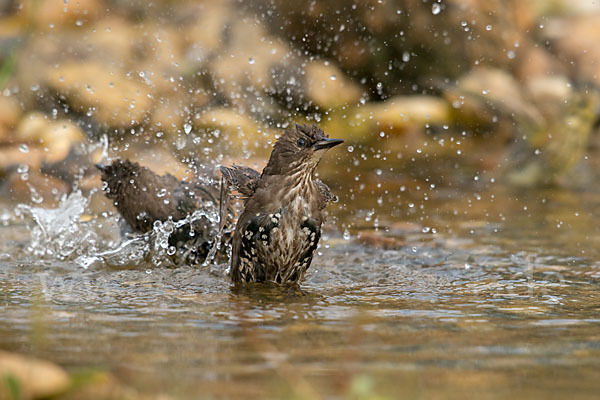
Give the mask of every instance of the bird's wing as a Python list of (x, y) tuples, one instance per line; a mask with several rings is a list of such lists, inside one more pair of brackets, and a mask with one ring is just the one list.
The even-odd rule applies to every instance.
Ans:
[(338, 196), (334, 195), (326, 184), (321, 181), (317, 179), (315, 182), (317, 186), (319, 192), (320, 198), (320, 208), (322, 209), (326, 207), (330, 202), (334, 202), (338, 201)]
[(236, 228), (236, 233), (234, 237), (233, 246), (232, 268), (230, 272), (234, 282), (262, 281), (266, 280), (266, 272), (260, 261), (260, 254), (258, 254), (258, 241), (262, 242), (263, 247), (268, 246), (271, 237), (271, 233), (274, 228), (278, 228), (279, 224), (279, 220), (268, 214), (257, 214), (248, 219), (242, 219)]
[(231, 187), (236, 191), (247, 197), (249, 197), (253, 195), (261, 175), (259, 172), (251, 168), (237, 165), (230, 167), (221, 166), (220, 170), (223, 176)]

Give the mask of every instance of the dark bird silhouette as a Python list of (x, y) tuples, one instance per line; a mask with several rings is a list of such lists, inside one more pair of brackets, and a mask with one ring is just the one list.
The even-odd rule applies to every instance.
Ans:
[(343, 142), (339, 139), (330, 139), (319, 128), (297, 125), (284, 133), (276, 142), (267, 165), (261, 174), (249, 168), (237, 166), (221, 168), (223, 175), (233, 188), (244, 196), (244, 210), (238, 220), (233, 238), (230, 276), (233, 282), (274, 282), (279, 284), (300, 282), (310, 265), (321, 235), (321, 228), (324, 218), (322, 211), (328, 203), (336, 199), (327, 186), (314, 177), (316, 168), (320, 160), (327, 150)]
[(116, 160), (110, 165), (96, 165), (101, 172), (106, 197), (112, 200), (115, 206), (132, 231), (142, 233), (152, 230), (156, 221), (178, 221), (197, 213), (191, 224), (187, 223), (176, 229), (169, 237), (169, 244), (177, 249), (178, 255), (183, 255), (183, 261), (190, 263), (202, 261), (207, 255), (218, 233), (219, 227), (215, 221), (219, 215), (219, 193), (218, 188), (198, 183), (191, 183), (180, 181), (170, 174), (158, 175), (149, 169), (129, 160)]

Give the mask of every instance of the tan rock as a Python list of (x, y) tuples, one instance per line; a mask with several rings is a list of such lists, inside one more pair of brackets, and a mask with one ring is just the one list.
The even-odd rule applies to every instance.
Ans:
[(75, 28), (99, 17), (102, 13), (105, 7), (100, 0), (79, 0), (75, 1), (55, 0), (45, 0), (40, 2), (33, 0), (21, 0), (22, 7), (24, 15), (28, 15), (38, 28), (45, 29), (52, 29), (57, 26), (71, 26)]
[(45, 152), (41, 147), (27, 146), (25, 151), (22, 151), (22, 143), (9, 146), (0, 146), (0, 171), (5, 171), (12, 167), (19, 165), (28, 165), (30, 170), (37, 170), (41, 166), (45, 156)]
[(12, 138), (14, 129), (18, 122), (22, 112), (22, 110), (17, 101), (14, 97), (8, 97), (0, 95), (0, 142), (10, 141)]
[(572, 18), (563, 18), (550, 20), (546, 25), (545, 29), (541, 32), (552, 44), (553, 51), (557, 53), (560, 59), (570, 61), (564, 65), (569, 67), (571, 73), (575, 75), (582, 80), (587, 80), (600, 84), (600, 47), (597, 45), (600, 38), (600, 14), (591, 14)]
[(229, 108), (216, 108), (204, 112), (195, 116), (194, 121), (194, 128), (197, 130), (219, 130), (218, 141), (225, 151), (232, 150), (236, 151), (251, 150), (260, 154), (267, 152), (270, 148), (269, 140), (275, 135), (247, 117)]
[(523, 52), (515, 67), (515, 75), (520, 81), (527, 82), (528, 80), (537, 78), (563, 74), (566, 70), (553, 55), (546, 50), (539, 47), (529, 46), (529, 48)]
[(62, 195), (71, 192), (72, 188), (69, 183), (59, 178), (47, 175), (42, 173), (37, 170), (30, 168), (26, 175), (14, 170), (8, 177), (4, 189), (8, 190), (7, 197), (12, 201), (22, 203), (34, 203), (46, 207), (55, 207), (58, 203)]
[(85, 45), (89, 46), (91, 56), (98, 60), (104, 60), (111, 59), (119, 62), (130, 61), (136, 47), (139, 46), (140, 38), (140, 30), (135, 27), (131, 22), (121, 17), (115, 16), (110, 16), (99, 20), (86, 31)]
[(190, 168), (175, 157), (173, 153), (167, 149), (154, 147), (151, 151), (144, 151), (145, 149), (133, 146), (128, 151), (124, 152), (113, 158), (122, 158), (131, 160), (149, 168), (154, 172), (160, 175), (170, 174), (180, 179), (190, 179)]
[(155, 108), (150, 116), (150, 122), (152, 130), (158, 132), (162, 131), (171, 135), (179, 133), (183, 131), (183, 126), (186, 121), (185, 117), (187, 113), (185, 110), (187, 106), (185, 100), (180, 97), (161, 97), (157, 102)]
[(189, 54), (192, 59), (199, 63), (204, 63), (222, 47), (224, 46), (225, 28), (232, 17), (233, 13), (227, 2), (221, 1), (206, 1), (201, 5), (202, 9), (198, 11), (197, 22), (193, 24), (185, 30), (183, 36), (186, 40)]
[(523, 85), (516, 80), (511, 74), (503, 70), (491, 68), (477, 68), (470, 71), (459, 79), (458, 87), (447, 89), (444, 94), (459, 117), (468, 123), (478, 119), (489, 122), (500, 115), (510, 115), (520, 119), (529, 121), (534, 124), (543, 124), (543, 117), (534, 105), (532, 105), (523, 89)]
[(361, 96), (362, 92), (361, 88), (348, 79), (339, 68), (331, 64), (324, 62), (310, 62), (305, 69), (307, 86), (306, 91), (307, 97), (317, 105), (324, 109), (330, 109), (357, 103)]
[(47, 150), (45, 160), (48, 162), (55, 162), (64, 159), (68, 154), (72, 144), (81, 142), (85, 140), (85, 136), (80, 127), (69, 121), (61, 120), (52, 122), (50, 129), (45, 131), (42, 137), (42, 143)]
[(370, 114), (371, 120), (379, 124), (382, 128), (386, 128), (390, 130), (401, 130), (408, 125), (413, 126), (421, 126), (427, 124), (441, 125), (449, 123), (450, 119), (449, 107), (447, 102), (440, 98), (432, 96), (420, 95), (413, 96), (397, 96), (389, 99), (384, 102), (371, 104), (366, 107), (366, 113)]
[(21, 398), (25, 399), (30, 398), (45, 398), (59, 394), (67, 390), (70, 384), (70, 379), (67, 373), (60, 367), (50, 362), (33, 358), (23, 356), (18, 354), (0, 351), (0, 398), (7, 399), (12, 398), (10, 388), (6, 386), (9, 380), (13, 382), (18, 386), (21, 393)]
[(41, 144), (42, 139), (45, 135), (45, 132), (50, 129), (51, 123), (47, 116), (40, 112), (33, 111), (25, 115), (19, 123), (16, 132), (16, 138), (18, 141), (35, 143), (37, 144)]
[(69, 62), (62, 65), (57, 69), (50, 71), (46, 79), (49, 86), (65, 96), (70, 105), (79, 112), (88, 113), (99, 122), (115, 128), (125, 128), (141, 124), (150, 108), (152, 102), (150, 93), (147, 86), (126, 75), (123, 71), (116, 68), (108, 67), (97, 62)]
[(289, 47), (281, 40), (269, 34), (264, 27), (246, 20), (239, 20), (231, 28), (229, 44), (209, 66), (212, 74), (222, 91), (235, 102), (248, 85), (262, 91), (271, 88), (272, 80), (271, 68), (280, 63), (290, 52)]
[(44, 159), (48, 162), (54, 162), (64, 159), (67, 155), (72, 144), (85, 141), (85, 135), (79, 126), (67, 120), (52, 120), (42, 113), (36, 112), (31, 112), (24, 117), (19, 124), (16, 131), (16, 139), (21, 142), (34, 146), (38, 146), (45, 150), (45, 155)]
[(22, 113), (22, 110), (16, 98), (12, 97), (2, 96), (0, 94), (0, 125), (11, 127), (15, 127), (17, 124)]

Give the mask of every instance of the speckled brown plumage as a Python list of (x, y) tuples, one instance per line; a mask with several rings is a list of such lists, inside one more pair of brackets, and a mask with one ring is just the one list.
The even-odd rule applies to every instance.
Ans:
[(233, 282), (257, 282), (268, 281), (282, 284), (301, 281), (312, 260), (313, 254), (319, 242), (324, 216), (322, 212), (326, 205), (335, 198), (326, 185), (314, 178), (315, 170), (321, 158), (328, 149), (344, 141), (337, 139), (330, 139), (314, 125), (310, 127), (297, 125), (284, 133), (277, 141), (267, 165), (259, 177), (257, 172), (240, 171), (238, 167), (222, 170), (225, 177), (235, 189), (241, 192), (247, 197), (244, 203), (244, 210), (239, 219), (234, 233), (230, 276)]
[[(201, 184), (183, 182), (171, 175), (158, 175), (149, 169), (129, 160), (116, 160), (110, 165), (105, 166), (99, 165), (104, 183), (104, 189), (106, 197), (112, 200), (118, 211), (133, 231), (143, 233), (152, 230), (155, 221), (163, 222), (169, 220), (178, 221), (199, 210), (218, 215), (218, 188)], [(192, 262), (205, 257), (217, 233), (218, 226), (206, 216), (195, 220), (192, 226), (194, 234), (190, 235), (190, 225), (186, 224), (174, 232), (169, 239), (169, 243), (179, 249), (183, 247), (194, 247), (190, 253), (193, 257)]]

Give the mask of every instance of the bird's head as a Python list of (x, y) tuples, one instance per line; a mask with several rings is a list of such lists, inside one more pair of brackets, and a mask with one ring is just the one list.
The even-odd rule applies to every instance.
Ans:
[(327, 150), (344, 142), (340, 139), (331, 139), (320, 129), (315, 125), (310, 126), (296, 124), (295, 127), (290, 128), (279, 138), (275, 144), (268, 163), (262, 174), (271, 175), (280, 175), (293, 174), (297, 172), (303, 172), (312, 173)]

